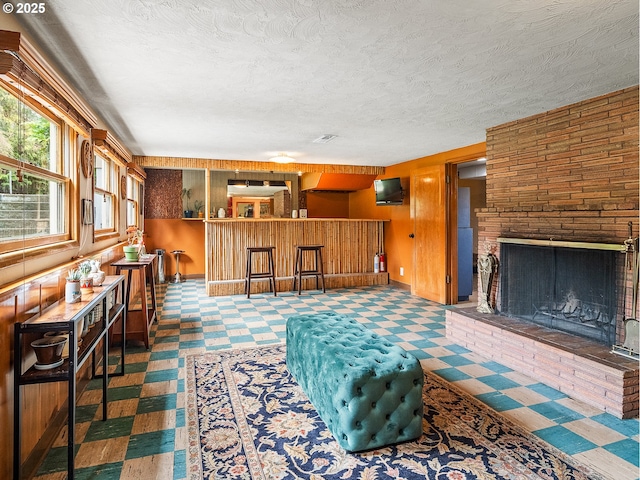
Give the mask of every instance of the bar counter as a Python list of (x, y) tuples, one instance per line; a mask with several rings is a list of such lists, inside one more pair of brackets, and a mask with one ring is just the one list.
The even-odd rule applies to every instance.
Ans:
[[(243, 294), (246, 264), (246, 248), (252, 246), (275, 246), (274, 258), (277, 288), (279, 292), (291, 291), (294, 268), (296, 245), (324, 245), (323, 253), (325, 278), (327, 289), (368, 285), (389, 284), (388, 273), (373, 273), (374, 255), (383, 250), (383, 227), (386, 220), (309, 218), (303, 219), (245, 219), (216, 219), (206, 220), (205, 243), (207, 292), (209, 296)], [(268, 291), (268, 281), (252, 281), (252, 293)], [(303, 278), (303, 289), (315, 289), (315, 278)], [(259, 262), (256, 267), (266, 269), (266, 265)]]

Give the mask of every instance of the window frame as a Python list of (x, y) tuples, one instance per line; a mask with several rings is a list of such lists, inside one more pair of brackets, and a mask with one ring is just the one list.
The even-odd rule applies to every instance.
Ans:
[[(119, 166), (109, 155), (105, 155), (99, 148), (93, 148), (94, 162), (94, 170), (92, 173), (92, 198), (94, 202), (94, 208), (97, 212), (98, 204), (96, 200), (96, 193), (110, 198), (111, 202), (111, 219), (112, 225), (104, 228), (97, 228), (96, 223), (98, 215), (94, 213), (94, 238), (108, 236), (117, 233), (118, 227), (118, 214), (120, 207), (117, 191), (118, 190)], [(96, 184), (97, 178), (96, 171), (98, 167), (98, 157), (104, 163), (105, 187), (98, 187)]]
[(4, 80), (0, 80), (0, 87), (17, 101), (22, 103), (24, 108), (28, 108), (55, 125), (55, 136), (50, 137), (50, 145), (55, 145), (55, 151), (49, 151), (51, 165), (55, 170), (50, 170), (0, 154), (0, 165), (10, 170), (16, 170), (43, 180), (57, 183), (64, 188), (64, 198), (58, 206), (63, 216), (62, 220), (63, 232), (32, 237), (23, 237), (19, 239), (0, 240), (0, 256), (11, 255), (21, 251), (46, 248), (51, 248), (56, 245), (73, 240), (71, 211), (73, 204), (73, 189), (74, 181), (69, 163), (66, 159), (68, 150), (66, 146), (75, 136), (69, 134), (64, 120), (49, 110), (30, 95), (22, 93), (16, 88)]
[[(126, 222), (128, 227), (133, 225), (140, 228), (142, 210), (142, 203), (141, 199), (143, 195), (143, 182), (134, 175), (128, 172), (127, 175), (126, 213)], [(129, 216), (129, 205), (133, 203), (133, 214), (135, 221), (131, 223)]]

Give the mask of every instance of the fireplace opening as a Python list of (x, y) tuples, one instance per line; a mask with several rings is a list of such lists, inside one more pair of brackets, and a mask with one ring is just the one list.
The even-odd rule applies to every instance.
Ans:
[(518, 318), (550, 328), (581, 336), (609, 346), (616, 344), (617, 306), (618, 302), (617, 273), (617, 258), (621, 256), (617, 251), (579, 248), (502, 243), (500, 249), (500, 297), (499, 314)]

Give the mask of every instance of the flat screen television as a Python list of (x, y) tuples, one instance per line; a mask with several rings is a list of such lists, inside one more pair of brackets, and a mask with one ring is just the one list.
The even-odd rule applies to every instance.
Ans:
[(374, 186), (376, 197), (376, 205), (399, 205), (403, 204), (404, 192), (402, 188), (400, 178), (389, 178), (387, 179), (380, 179), (374, 180)]

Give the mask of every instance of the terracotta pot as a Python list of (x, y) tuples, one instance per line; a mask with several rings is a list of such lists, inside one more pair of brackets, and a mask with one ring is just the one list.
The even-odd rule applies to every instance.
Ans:
[(93, 293), (93, 277), (91, 276), (86, 276), (81, 278), (80, 283), (80, 287), (82, 295), (83, 294), (88, 294)]
[(39, 365), (49, 365), (57, 363), (61, 360), (65, 344), (67, 342), (67, 338), (63, 336), (49, 336), (31, 342), (31, 345), (34, 350)]

